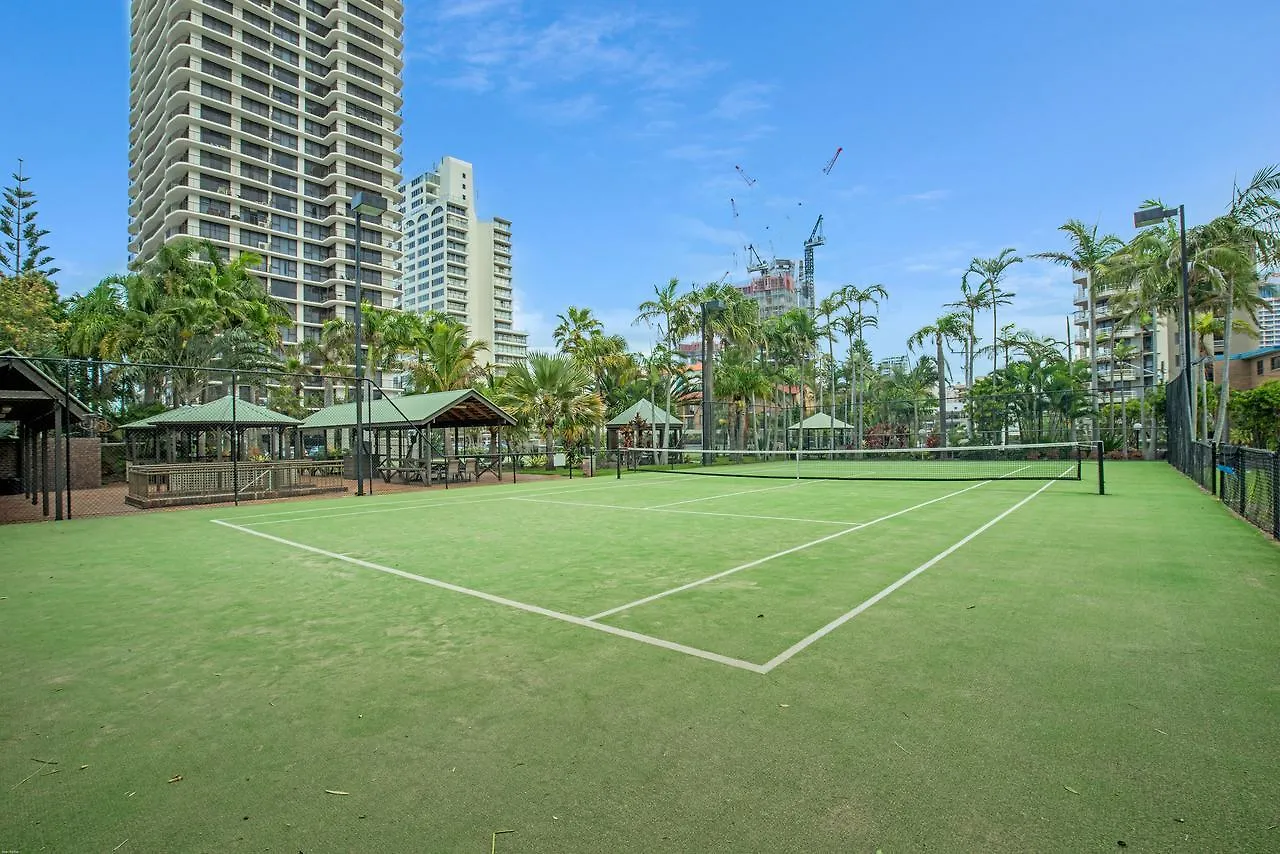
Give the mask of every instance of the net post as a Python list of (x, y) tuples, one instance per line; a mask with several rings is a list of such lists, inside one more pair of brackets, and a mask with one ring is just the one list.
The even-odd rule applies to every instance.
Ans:
[(1104, 450), (1104, 443), (1100, 441), (1096, 443), (1096, 452), (1098, 456), (1097, 468), (1098, 476), (1098, 495), (1105, 495)]
[(623, 452), (622, 448), (617, 448), (615, 451), (615, 461), (616, 479), (620, 480), (622, 475), (622, 456)]
[(239, 503), (239, 445), (237, 405), (238, 394), (237, 383), (237, 372), (233, 369), (230, 376), (231, 384), (231, 447), (233, 503), (237, 507)]

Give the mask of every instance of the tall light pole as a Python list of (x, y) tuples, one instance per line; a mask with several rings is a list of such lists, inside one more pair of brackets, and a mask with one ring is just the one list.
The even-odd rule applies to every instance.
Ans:
[(361, 255), (362, 249), (362, 216), (380, 216), (389, 208), (385, 197), (369, 192), (359, 191), (351, 198), (350, 206), (355, 218), (355, 306), (354, 335), (356, 428), (355, 441), (355, 464), (358, 496), (364, 494), (363, 396), (364, 362), (363, 356)]
[(709, 320), (724, 309), (724, 303), (716, 298), (701, 303), (702, 363), (702, 429), (703, 465), (709, 464), (711, 458), (708, 453), (711, 449), (713, 434), (713, 367), (714, 349), (710, 342)]
[(1182, 309), (1181, 328), (1183, 376), (1186, 400), (1187, 429), (1193, 432), (1195, 428), (1191, 418), (1193, 390), (1192, 382), (1191, 335), (1191, 312), (1187, 246), (1185, 220), (1185, 205), (1180, 205), (1175, 209), (1161, 206), (1139, 210), (1134, 213), (1134, 226), (1139, 229), (1162, 221), (1176, 215), (1179, 220)]

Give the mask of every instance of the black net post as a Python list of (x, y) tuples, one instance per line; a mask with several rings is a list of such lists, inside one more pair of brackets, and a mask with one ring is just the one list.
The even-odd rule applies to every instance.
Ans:
[(238, 392), (236, 371), (232, 370), (230, 378), (231, 382), (231, 452), (232, 472), (233, 504), (238, 507), (239, 499), (238, 465), (239, 461), (239, 434), (237, 408)]
[(1096, 443), (1095, 450), (1097, 457), (1098, 491), (1098, 495), (1105, 495), (1104, 450), (1104, 443), (1100, 441)]

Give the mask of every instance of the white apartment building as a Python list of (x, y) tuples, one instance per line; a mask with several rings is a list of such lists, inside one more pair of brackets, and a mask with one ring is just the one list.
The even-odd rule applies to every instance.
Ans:
[[(1166, 383), (1181, 371), (1181, 357), (1177, 347), (1176, 321), (1171, 328), (1168, 317), (1147, 318), (1148, 322), (1142, 325), (1137, 318), (1126, 317), (1117, 303), (1118, 289), (1107, 287), (1097, 290), (1095, 314), (1097, 326), (1095, 335), (1098, 366), (1098, 390), (1103, 403), (1138, 398), (1140, 384), (1150, 391), (1160, 384)], [(1076, 359), (1089, 360), (1089, 299), (1086, 274), (1077, 272), (1074, 276), (1076, 309), (1072, 317), (1074, 329), (1072, 343)]]
[[(322, 324), (333, 317), (355, 318), (354, 221), (347, 201), (362, 190), (399, 202), (403, 3), (399, 0), (133, 0), (131, 9), (130, 254), (144, 259), (173, 237), (188, 235), (210, 240), (229, 257), (250, 250), (264, 259), (260, 275), (270, 293), (286, 304), (295, 324), (284, 332), (287, 343), (319, 339)], [(399, 229), (391, 213), (364, 219), (362, 263), (363, 297), (369, 303), (391, 307), (395, 303)]]
[(487, 342), (489, 349), (480, 353), (477, 363), (502, 369), (523, 360), (527, 354), (527, 333), (514, 329), (513, 309), (511, 221), (497, 217), (487, 222), (478, 219), (474, 168), (472, 164), (446, 155), (434, 169), (401, 185), (398, 191), (403, 237), (401, 245), (401, 309), (417, 313), (442, 312), (464, 323), (472, 338)]
[(1272, 278), (1262, 284), (1259, 290), (1259, 294), (1267, 306), (1257, 309), (1258, 343), (1259, 347), (1269, 347), (1280, 346), (1280, 279)]

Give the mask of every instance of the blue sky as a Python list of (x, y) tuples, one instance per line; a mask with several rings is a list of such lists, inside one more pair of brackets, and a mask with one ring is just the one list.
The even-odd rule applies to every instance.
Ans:
[[(650, 333), (630, 324), (636, 305), (667, 279), (744, 281), (742, 243), (794, 258), (818, 213), (824, 214), (827, 242), (816, 258), (819, 296), (847, 283), (883, 283), (891, 293), (870, 343), (879, 356), (904, 352), (903, 340), (954, 299), (968, 258), (1013, 246), (1022, 254), (1063, 247), (1055, 227), (1074, 216), (1128, 237), (1132, 210), (1148, 196), (1186, 204), (1193, 223), (1221, 212), (1233, 181), (1280, 157), (1280, 74), (1264, 37), (1280, 28), (1280, 5), (1271, 0), (1237, 0), (1228, 13), (1185, 0), (1051, 3), (1032, 0), (765, 3), (747, 2), (540, 3), (529, 0), (409, 0), (406, 14), (405, 173), (412, 177), (448, 154), (473, 161), (481, 215), (514, 220), (517, 304), (535, 345), (548, 346), (556, 314), (571, 304), (592, 306), (610, 328), (646, 348)], [(118, 0), (6, 0), (6, 60), (10, 82), (0, 140), (0, 171), (25, 158), (65, 291), (82, 289), (126, 264), (128, 53), (127, 4)], [(1007, 319), (1061, 337), (1072, 291), (1067, 272), (1032, 262), (1017, 266), (1006, 287), (1018, 295)], [(844, 150), (830, 176), (820, 169), (839, 145)], [(734, 165), (758, 180), (749, 188)]]

